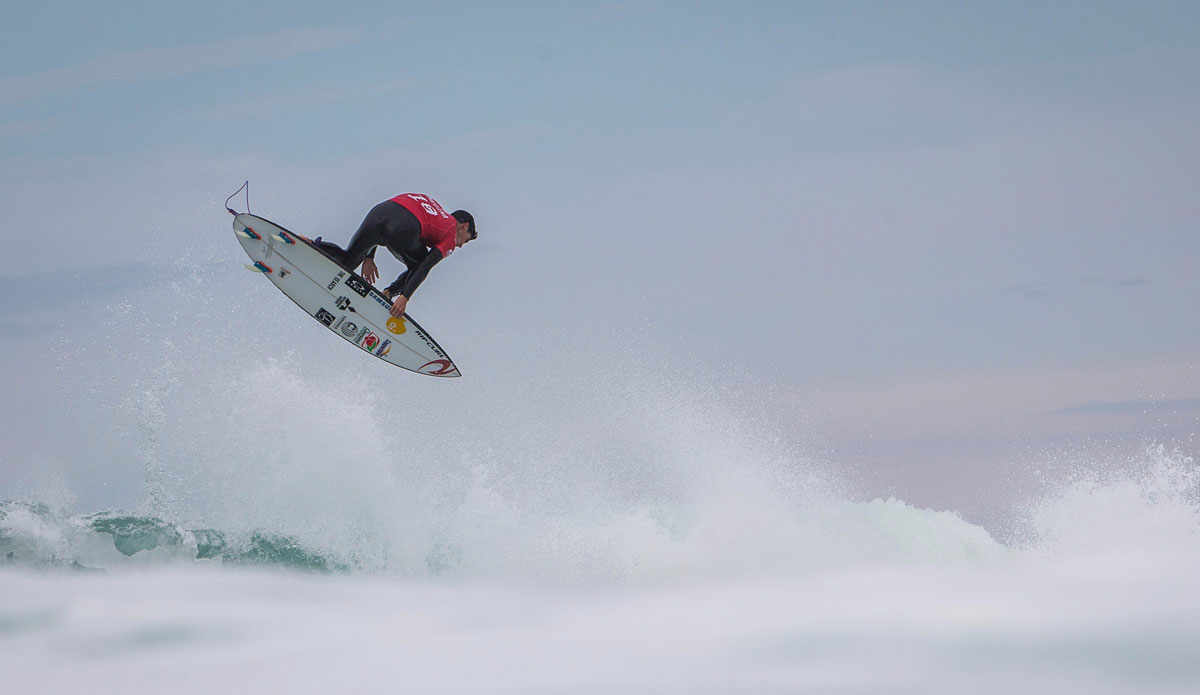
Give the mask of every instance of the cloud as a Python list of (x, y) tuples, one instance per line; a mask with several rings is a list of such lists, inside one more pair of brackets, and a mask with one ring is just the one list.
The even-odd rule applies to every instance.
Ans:
[(333, 103), (353, 103), (370, 96), (397, 92), (410, 88), (413, 83), (407, 80), (399, 80), (390, 82), (351, 87), (313, 86), (303, 90), (287, 92), (253, 98), (238, 98), (235, 102), (211, 109), (200, 115), (209, 120), (235, 120), (265, 117), (283, 111), (294, 111), (309, 107)]
[(1083, 404), (1065, 407), (1059, 410), (1057, 414), (1089, 414), (1112, 415), (1141, 414), (1151, 412), (1165, 412), (1187, 410), (1200, 410), (1200, 398), (1184, 399), (1152, 401), (1136, 400), (1117, 402), (1110, 402), (1094, 401)]
[(167, 279), (153, 264), (144, 262), (121, 262), (104, 264), (61, 273), (40, 273), (17, 276), (0, 277), (0, 339), (15, 339), (60, 332), (64, 326), (75, 322), (84, 314), (91, 314), (107, 304), (132, 297), (137, 291), (160, 285)]
[(1132, 277), (1120, 279), (1089, 275), (1087, 276), (1082, 276), (1078, 279), (1085, 284), (1097, 285), (1108, 288), (1120, 289), (1138, 287), (1148, 283), (1149, 279), (1145, 277)]
[[(936, 373), (932, 372), (895, 379), (861, 379), (823, 382), (818, 390), (809, 386), (803, 397), (811, 400), (811, 411), (829, 419), (824, 431), (837, 438), (853, 438), (868, 432), (878, 440), (899, 441), (952, 437), (958, 438), (985, 437), (1016, 438), (1111, 431), (1112, 423), (1106, 417), (1127, 416), (1125, 423), (1132, 427), (1151, 422), (1143, 417), (1151, 412), (1155, 421), (1174, 412), (1194, 412), (1200, 408), (1200, 384), (1193, 357), (1173, 362), (1150, 360), (1116, 366), (1109, 364), (1055, 368)], [(1104, 417), (1061, 417), (1065, 415), (1099, 415)]]
[(18, 121), (0, 122), (0, 140), (20, 138), (52, 132), (61, 127), (62, 121), (58, 119), (39, 119), (41, 120)]
[(644, 0), (617, 2), (604, 3), (587, 9), (586, 16), (599, 20), (613, 20), (635, 19), (650, 16), (662, 10), (661, 3)]
[(4, 300), (0, 307), (0, 321), (50, 309), (68, 306), (72, 300), (83, 294), (93, 298), (113, 295), (153, 285), (150, 263), (127, 262), (101, 265), (63, 275), (43, 273), (11, 277), (0, 277), (0, 295)]
[[(1095, 275), (1086, 275), (1076, 278), (1079, 284), (1105, 289), (1128, 289), (1140, 287), (1150, 283), (1150, 279), (1143, 276), (1120, 278), (1113, 278)], [(1009, 286), (1006, 290), (1032, 298), (1039, 298), (1057, 294), (1064, 288), (1049, 281), (1042, 281)]]
[(1038, 282), (1020, 285), (1008, 286), (1008, 290), (1027, 297), (1043, 297), (1051, 295), (1055, 293), (1054, 285), (1049, 282)]
[(239, 66), (258, 61), (277, 59), (308, 52), (334, 48), (357, 41), (359, 33), (348, 29), (300, 29), (265, 35), (233, 38), (191, 46), (162, 47), (123, 52), (97, 58), (70, 66), (22, 75), (0, 78), (0, 105), (40, 99), (53, 94), (101, 84), (167, 78)]

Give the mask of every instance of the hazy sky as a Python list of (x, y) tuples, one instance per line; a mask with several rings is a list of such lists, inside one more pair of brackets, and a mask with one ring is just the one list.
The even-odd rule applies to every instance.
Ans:
[(434, 271), (409, 308), (455, 356), (489, 352), (466, 326), (516, 324), (527, 340), (551, 330), (594, 342), (596, 327), (630, 325), (677, 363), (731, 380), (795, 435), (827, 440), (841, 458), (866, 460), (879, 485), (936, 502), (1026, 449), (1088, 438), (1146, 438), (1193, 447), (1200, 406), (1200, 233), (1200, 51), (1197, 2), (806, 2), (228, 3), (222, 2), (10, 3), (0, 13), (0, 289), (0, 354), (13, 376), (5, 397), (6, 465), (22, 459), (17, 433), (29, 430), (23, 403), (54, 380), (63, 345), (80, 338), (116, 304), (168, 286), (183, 267), (202, 293), (239, 292), (245, 281), (221, 202), (249, 177), (253, 210), (290, 228), (344, 242), (371, 204), (414, 190), (476, 213), (481, 239)]

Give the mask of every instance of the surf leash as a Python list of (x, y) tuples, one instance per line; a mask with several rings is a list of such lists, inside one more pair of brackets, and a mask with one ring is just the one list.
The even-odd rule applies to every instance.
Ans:
[(229, 196), (225, 202), (225, 205), (228, 212), (236, 217), (238, 214), (234, 209), (229, 206), (230, 202), (236, 195), (244, 190), (245, 192), (246, 211), (248, 215), (250, 212), (248, 185), (248, 180), (246, 180), (239, 189)]

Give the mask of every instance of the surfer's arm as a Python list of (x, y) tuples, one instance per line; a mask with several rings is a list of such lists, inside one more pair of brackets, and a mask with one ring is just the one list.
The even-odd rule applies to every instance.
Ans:
[(408, 273), (407, 269), (398, 276), (396, 280), (391, 283), (383, 292), (386, 297), (390, 298), (399, 292), (399, 291), (404, 285)]
[(413, 293), (422, 283), (427, 276), (432, 267), (443, 259), (442, 250), (432, 247), (419, 264), (403, 273), (387, 289), (391, 296), (402, 295), (406, 297), (411, 297)]
[(431, 270), (443, 257), (441, 250), (433, 247), (422, 261), (415, 267), (411, 268), (400, 276), (384, 293), (388, 298), (394, 298), (390, 314), (398, 318), (403, 316), (409, 299)]

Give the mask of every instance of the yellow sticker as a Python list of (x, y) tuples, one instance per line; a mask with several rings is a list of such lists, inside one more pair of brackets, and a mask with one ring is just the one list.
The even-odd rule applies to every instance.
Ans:
[(399, 335), (399, 334), (403, 334), (407, 331), (403, 318), (398, 318), (392, 317), (387, 320), (386, 326), (389, 332)]

